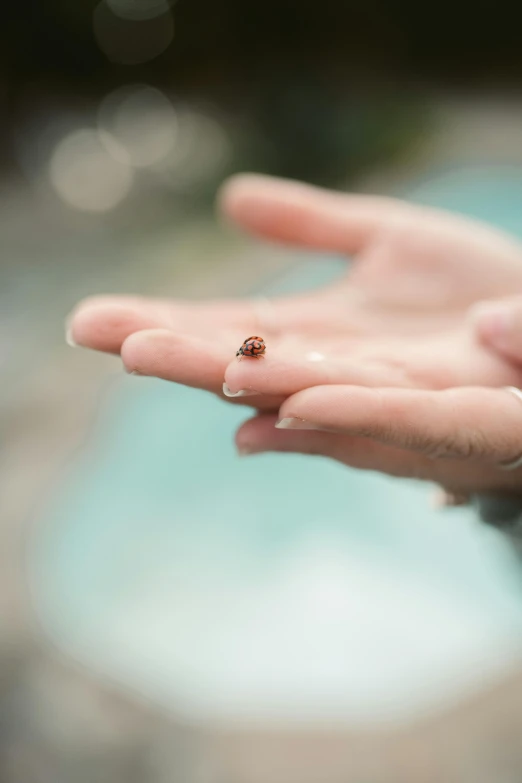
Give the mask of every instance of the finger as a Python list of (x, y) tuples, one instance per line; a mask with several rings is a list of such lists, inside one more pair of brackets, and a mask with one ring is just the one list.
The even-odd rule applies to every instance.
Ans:
[(210, 391), (216, 392), (221, 391), (223, 372), (230, 355), (225, 346), (209, 346), (203, 339), (175, 334), (167, 330), (158, 330), (139, 331), (126, 339), (122, 345), (121, 356), (126, 370), (130, 373), (155, 377)]
[(236, 341), (243, 338), (243, 333), (250, 323), (255, 321), (255, 307), (245, 301), (226, 300), (203, 302), (187, 302), (126, 296), (98, 296), (81, 301), (67, 320), (68, 343), (111, 353), (119, 353), (123, 342), (132, 334), (141, 330), (158, 328), (190, 333), (201, 337), (210, 330), (213, 334), (217, 328), (237, 331)]
[[(127, 372), (147, 376), (151, 376), (192, 387), (212, 392), (223, 398), (223, 374), (231, 355), (230, 345), (211, 343), (207, 340), (195, 337), (188, 337), (165, 330), (145, 330), (133, 334), (124, 341), (121, 350), (121, 356)], [(231, 401), (271, 410), (277, 410), (283, 400), (279, 396), (275, 400), (269, 395), (254, 398), (245, 395)]]
[(385, 224), (413, 211), (414, 207), (392, 199), (336, 193), (296, 182), (269, 177), (243, 174), (232, 178), (224, 185), (219, 196), (219, 205), (224, 214), (254, 234), (290, 244), (336, 252), (353, 253), (362, 249)]
[(520, 471), (495, 471), (487, 464), (461, 460), (436, 460), (412, 450), (396, 448), (369, 438), (314, 430), (275, 429), (276, 417), (270, 414), (261, 414), (243, 423), (236, 434), (236, 446), (241, 456), (270, 452), (296, 453), (314, 456), (322, 456), (336, 460), (351, 468), (380, 472), (395, 477), (409, 478), (437, 483), (453, 493), (466, 495), (476, 491), (519, 491), (520, 481)]
[(490, 302), (485, 302), (475, 305), (470, 312), (471, 317), (476, 333), (483, 343), (493, 348), (507, 358), (518, 363), (522, 363), (522, 296), (518, 296)]
[(261, 359), (246, 358), (240, 361), (234, 360), (227, 365), (225, 373), (226, 392), (228, 396), (247, 391), (265, 395), (273, 395), (283, 399), (309, 387), (327, 384), (355, 384), (365, 386), (381, 386), (386, 385), (409, 386), (411, 383), (400, 364), (393, 365), (375, 360), (364, 361), (359, 358), (352, 359), (341, 354), (337, 356), (327, 356), (318, 351), (312, 350), (306, 352), (298, 345), (289, 341), (271, 349), (267, 343), (267, 354)]
[[(385, 378), (390, 383), (390, 372), (388, 368), (374, 367), (362, 368), (356, 363), (351, 363), (345, 360), (333, 361), (317, 361), (325, 358), (317, 352), (311, 352), (299, 363), (290, 356), (269, 357), (258, 360), (246, 358), (239, 362), (235, 355), (237, 347), (231, 338), (218, 341), (186, 336), (162, 329), (140, 331), (126, 339), (121, 349), (121, 355), (126, 370), (130, 373), (155, 377), (210, 391), (264, 409), (278, 409), (286, 397), (303, 388), (328, 382), (337, 383), (348, 376), (360, 383), (377, 386)], [(400, 381), (399, 372), (395, 380)]]
[(67, 341), (72, 345), (77, 345), (111, 353), (119, 353), (122, 343), (127, 336), (138, 330), (166, 326), (168, 322), (168, 315), (163, 303), (132, 296), (99, 296), (85, 299), (77, 305), (66, 321)]
[(393, 448), (369, 439), (355, 436), (345, 436), (327, 432), (315, 431), (297, 431), (276, 429), (277, 416), (270, 414), (262, 414), (246, 421), (241, 425), (236, 434), (236, 446), (241, 456), (269, 452), (281, 452), (323, 456), (337, 460), (353, 468), (378, 471), (399, 477), (416, 477), (423, 478), (426, 471), (424, 463), (428, 461), (409, 451)]
[[(251, 360), (229, 363), (225, 373), (225, 380), (230, 391), (254, 389), (261, 393), (288, 396), (308, 387), (329, 384), (357, 385), (374, 387), (387, 386), (440, 389), (473, 384), (488, 386), (494, 378), (495, 385), (519, 385), (521, 372), (502, 358), (471, 341), (467, 331), (465, 335), (455, 332), (434, 338), (410, 338), (408, 342), (379, 338), (362, 340), (356, 336), (338, 338), (334, 335), (310, 342), (308, 350), (302, 347), (307, 341), (293, 342), (291, 338), (284, 338), (275, 345), (267, 339), (267, 352), (263, 361)], [(328, 344), (327, 352), (323, 353), (321, 346), (324, 341)]]
[(390, 446), (413, 451), (432, 459), (474, 460), (495, 464), (511, 461), (519, 456), (522, 450), (522, 402), (504, 389), (463, 388), (438, 391), (381, 388), (371, 389), (349, 386), (324, 386), (301, 391), (284, 402), (280, 411), (280, 421), (277, 426), (284, 429), (310, 429), (317, 428), (354, 436), (364, 436)]

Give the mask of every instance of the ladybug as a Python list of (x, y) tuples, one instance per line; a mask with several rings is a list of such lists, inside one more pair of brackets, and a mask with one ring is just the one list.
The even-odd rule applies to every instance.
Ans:
[(256, 336), (252, 336), (244, 340), (242, 345), (236, 353), (236, 355), (240, 361), (242, 357), (256, 358), (261, 359), (266, 350), (266, 346), (262, 337)]

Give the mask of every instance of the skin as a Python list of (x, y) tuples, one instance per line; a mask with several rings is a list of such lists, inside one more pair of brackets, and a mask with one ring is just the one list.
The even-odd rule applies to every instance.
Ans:
[[(455, 492), (491, 489), (518, 490), (522, 471), (506, 471), (497, 466), (522, 452), (522, 402), (500, 387), (522, 385), (522, 339), (517, 361), (509, 351), (499, 349), (484, 335), (484, 300), (502, 299), (522, 290), (522, 246), (504, 234), (472, 220), (390, 199), (339, 194), (272, 178), (242, 175), (226, 183), (219, 197), (221, 211), (238, 226), (263, 239), (349, 256), (354, 260), (343, 280), (311, 294), (273, 300), (261, 306), (250, 300), (197, 302), (119, 297), (95, 297), (79, 304), (69, 322), (69, 338), (81, 346), (121, 355), (126, 370), (208, 390), (233, 403), (258, 408), (258, 414), (243, 424), (235, 438), (241, 454), (284, 451), (326, 455), (354, 467), (435, 481)], [(250, 333), (263, 336), (268, 349), (262, 360), (234, 359), (239, 346)], [(217, 337), (210, 346), (208, 332)]]
[(509, 297), (496, 301), (488, 302), (477, 308), (474, 314), (474, 323), (476, 334), (483, 344), (496, 351), (518, 367), (522, 368), (522, 295)]

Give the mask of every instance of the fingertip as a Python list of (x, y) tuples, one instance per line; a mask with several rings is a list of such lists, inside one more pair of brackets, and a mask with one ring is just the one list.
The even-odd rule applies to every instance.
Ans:
[(334, 397), (338, 394), (339, 387), (335, 385), (329, 386), (317, 385), (301, 389), (288, 396), (282, 405), (279, 411), (279, 422), (285, 419), (293, 419), (306, 418), (301, 416), (301, 411), (307, 411), (314, 410), (316, 406), (317, 400), (321, 400), (324, 389), (327, 398)]
[(218, 203), (223, 214), (255, 235), (269, 236), (285, 243), (309, 244), (301, 235), (311, 214), (317, 211), (317, 194), (321, 191), (305, 183), (258, 174), (241, 174), (233, 177), (224, 184), (218, 195)]
[(504, 357), (517, 364), (522, 362), (522, 299), (517, 299), (506, 301), (481, 303), (475, 306), (470, 312), (471, 323), (476, 335), (481, 342), (496, 351)]
[(246, 357), (242, 361), (238, 361), (235, 357), (227, 366), (224, 373), (224, 379), (223, 390), (226, 396), (232, 397), (237, 396), (248, 396), (254, 394), (259, 394), (266, 384), (265, 379), (265, 375), (266, 359), (261, 367), (261, 361)]
[(171, 352), (176, 338), (167, 329), (147, 329), (132, 333), (126, 338), (121, 346), (120, 354), (126, 372), (130, 374), (149, 375), (154, 373), (150, 370), (155, 363), (155, 359), (162, 355), (162, 350), (168, 341)]
[(267, 445), (270, 441), (277, 417), (275, 414), (261, 414), (248, 419), (241, 424), (237, 430), (235, 436), (235, 441), (236, 449), (241, 453), (257, 453), (268, 450)]
[(310, 433), (285, 431), (278, 430), (275, 426), (278, 420), (277, 415), (268, 413), (252, 417), (246, 421), (238, 428), (235, 438), (236, 449), (241, 455), (256, 454), (267, 452), (297, 452), (310, 450)]
[(242, 172), (227, 179), (221, 186), (218, 191), (216, 200), (220, 208), (226, 212), (233, 211), (236, 205), (242, 204), (245, 199), (249, 199), (252, 195), (257, 198), (261, 190), (268, 188), (273, 188), (274, 185), (279, 185), (287, 181), (267, 175), (251, 172)]
[(126, 302), (121, 302), (110, 297), (100, 296), (89, 298), (80, 302), (66, 318), (65, 326), (67, 344), (74, 346), (79, 346), (112, 353), (118, 353), (123, 341), (130, 332), (139, 328), (143, 319), (138, 307)]
[[(406, 390), (385, 389), (332, 383), (327, 385), (317, 385), (297, 391), (286, 399), (279, 410), (279, 428), (284, 429), (326, 429), (340, 427), (344, 420), (352, 425), (374, 416), (386, 416), (386, 410), (393, 410), (394, 396), (398, 397), (397, 407)], [(383, 408), (383, 400), (388, 404)]]
[(510, 331), (512, 319), (512, 315), (509, 309), (501, 303), (493, 302), (480, 303), (471, 308), (469, 315), (478, 335), (486, 341), (495, 343), (506, 338)]
[(219, 212), (229, 218), (237, 219), (241, 212), (244, 205), (256, 191), (258, 182), (260, 178), (254, 174), (242, 173), (233, 176), (224, 182), (217, 194), (216, 200)]

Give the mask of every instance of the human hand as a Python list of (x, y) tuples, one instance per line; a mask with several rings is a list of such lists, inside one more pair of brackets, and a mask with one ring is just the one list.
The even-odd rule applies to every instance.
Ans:
[[(248, 392), (231, 400), (267, 410), (277, 410), (285, 398), (305, 388), (327, 383), (438, 389), (462, 385), (515, 385), (521, 382), (522, 370), (473, 340), (464, 317), (473, 302), (522, 290), (522, 254), (520, 246), (499, 232), (463, 218), (389, 199), (337, 194), (294, 183), (247, 175), (232, 179), (223, 190), (220, 201), (226, 215), (248, 231), (271, 240), (354, 256), (354, 263), (344, 279), (312, 294), (273, 300), (261, 316), (252, 300), (193, 303), (125, 297), (104, 297), (87, 300), (76, 309), (70, 324), (71, 338), (80, 345), (121, 355), (127, 369), (223, 394), (223, 379), (226, 372), (227, 393)], [(234, 354), (245, 336), (258, 333), (266, 339), (267, 359), (237, 363)]]
[(476, 336), (484, 345), (515, 365), (522, 369), (522, 295), (490, 301), (480, 302), (470, 310), (470, 321), (474, 327)]
[(390, 475), (431, 481), (437, 483), (456, 496), (477, 492), (520, 492), (522, 468), (512, 469), (514, 461), (519, 465), (522, 452), (522, 399), (517, 390), (464, 387), (435, 391), (393, 388), (371, 388), (343, 385), (328, 385), (309, 388), (292, 395), (282, 404), (278, 417), (268, 413), (261, 414), (244, 423), (238, 430), (236, 441), (239, 452), (244, 455), (266, 452), (290, 452), (330, 457), (351, 467), (382, 472)]

